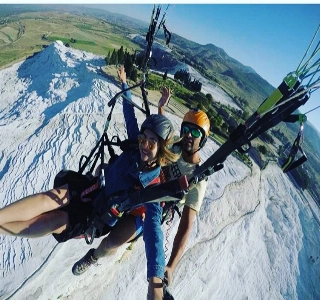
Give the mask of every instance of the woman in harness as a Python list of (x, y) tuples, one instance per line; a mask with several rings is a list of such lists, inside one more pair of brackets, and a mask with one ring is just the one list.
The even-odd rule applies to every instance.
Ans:
[[(80, 196), (81, 191), (89, 186), (84, 186), (79, 190), (82, 183), (76, 179), (53, 189), (26, 197), (5, 207), (0, 210), (0, 234), (10, 235), (31, 238), (53, 234), (59, 243), (77, 237), (85, 232), (88, 218), (93, 210), (92, 202), (82, 202)], [(112, 164), (105, 167), (105, 176), (106, 180), (105, 191), (106, 199), (114, 193), (135, 188), (144, 188), (149, 185), (160, 181), (159, 177), (161, 166), (177, 160), (179, 155), (172, 153), (167, 146), (173, 142), (173, 127), (171, 123), (166, 117), (159, 115), (150, 115), (142, 124), (139, 131), (133, 107), (127, 101), (123, 101), (123, 111), (129, 139), (138, 139), (139, 149), (124, 151)], [(97, 249), (91, 249), (86, 257), (92, 259), (92, 263), (109, 252), (135, 237), (142, 229), (142, 211), (135, 215), (129, 214), (119, 220), (112, 229), (109, 235), (103, 239)], [(74, 266), (73, 271), (74, 275), (80, 275), (87, 269), (88, 259), (81, 260)], [(127, 88), (125, 72), (123, 66), (118, 72), (123, 89)], [(60, 175), (56, 182), (65, 180)], [(124, 96), (131, 98), (130, 90)], [(68, 172), (62, 172), (62, 175), (68, 176)]]

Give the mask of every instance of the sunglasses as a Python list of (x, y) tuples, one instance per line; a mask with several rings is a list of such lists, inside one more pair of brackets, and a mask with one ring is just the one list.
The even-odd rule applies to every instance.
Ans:
[(139, 146), (141, 146), (147, 143), (147, 145), (148, 149), (153, 150), (156, 148), (157, 142), (156, 140), (147, 138), (146, 139), (145, 135), (141, 134), (138, 135), (138, 140)]
[(197, 128), (192, 128), (187, 125), (183, 125), (182, 130), (182, 134), (188, 134), (190, 132), (192, 137), (197, 138), (201, 137), (202, 135), (201, 131)]

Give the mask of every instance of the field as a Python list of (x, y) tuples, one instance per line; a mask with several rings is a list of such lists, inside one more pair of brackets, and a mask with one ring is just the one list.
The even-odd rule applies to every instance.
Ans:
[(55, 40), (60, 40), (69, 44), (74, 48), (105, 56), (114, 49), (118, 49), (122, 46), (133, 51), (140, 48), (126, 37), (123, 30), (117, 30), (117, 26), (113, 26), (100, 19), (74, 15), (67, 13), (42, 12), (41, 16), (37, 13), (25, 13), (13, 16), (2, 21), (0, 27), (0, 69), (7, 67), (14, 63), (25, 59), (36, 52), (41, 51), (44, 46), (49, 44)]

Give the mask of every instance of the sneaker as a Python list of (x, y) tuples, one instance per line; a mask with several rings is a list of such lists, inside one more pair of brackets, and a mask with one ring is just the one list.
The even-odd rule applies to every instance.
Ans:
[(95, 249), (93, 248), (89, 250), (85, 256), (75, 263), (73, 267), (72, 268), (72, 273), (77, 276), (82, 274), (88, 270), (91, 265), (95, 265), (95, 266), (99, 265), (97, 263), (98, 259), (94, 259), (93, 254)]

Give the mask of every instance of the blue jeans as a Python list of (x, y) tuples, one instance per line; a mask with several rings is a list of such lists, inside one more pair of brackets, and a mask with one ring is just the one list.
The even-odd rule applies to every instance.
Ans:
[(145, 216), (143, 233), (143, 237), (145, 244), (145, 249), (147, 261), (147, 279), (153, 277), (157, 277), (163, 279), (165, 270), (165, 255), (163, 245), (163, 233), (161, 228), (162, 212), (162, 208), (159, 203), (145, 203), (146, 211)]
[(142, 233), (143, 229), (143, 225), (142, 216), (138, 216), (136, 217), (135, 218), (136, 232), (136, 236), (137, 236)]

